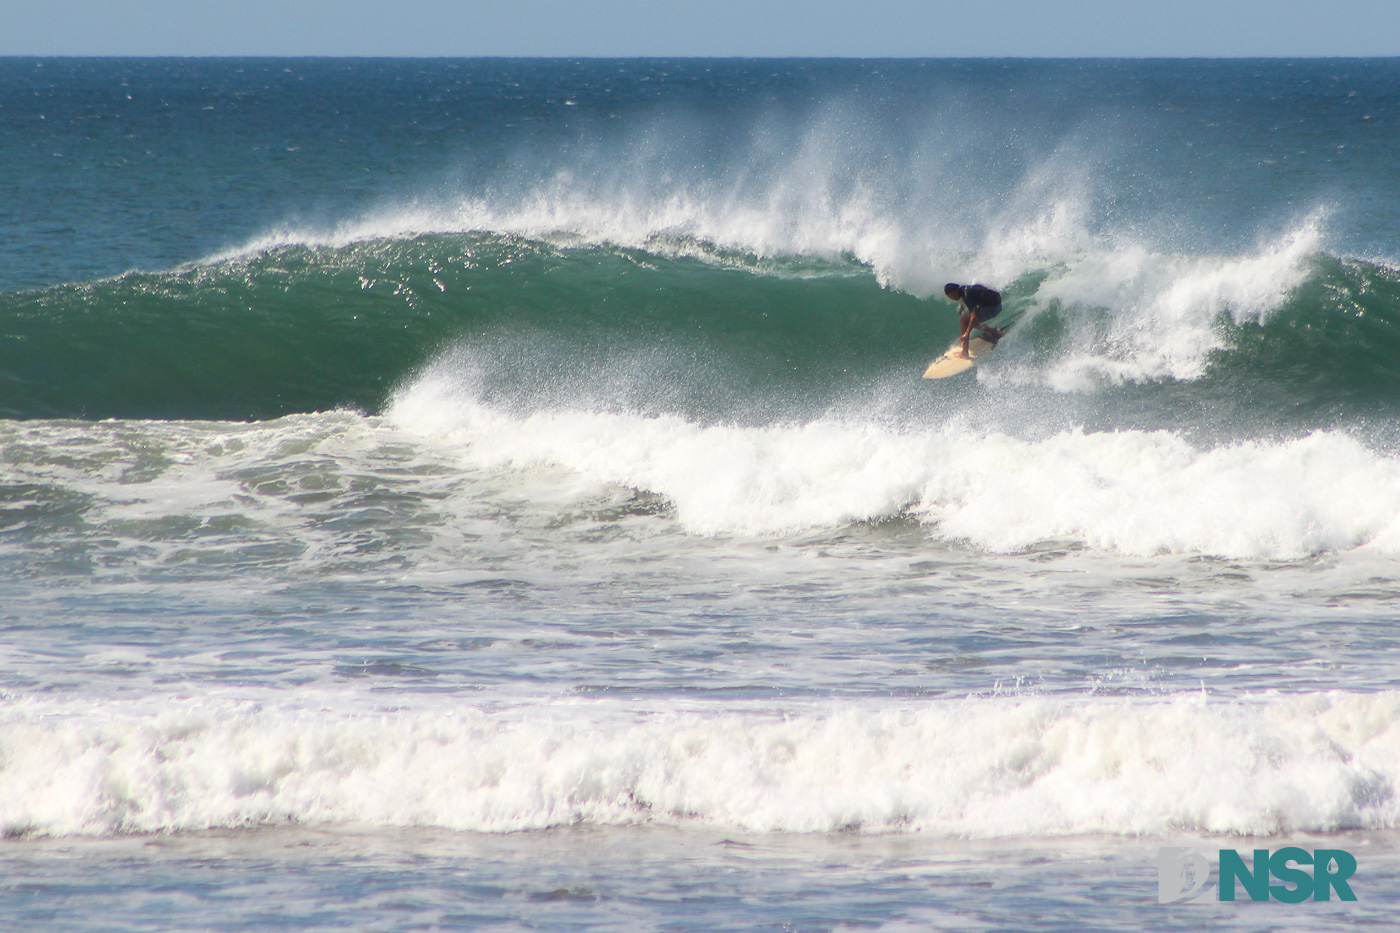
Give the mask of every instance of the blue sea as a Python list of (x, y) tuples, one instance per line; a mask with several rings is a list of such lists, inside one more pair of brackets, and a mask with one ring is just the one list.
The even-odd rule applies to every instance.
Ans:
[[(0, 927), (41, 931), (1232, 930), (1391, 928), (1400, 889), (1400, 60), (645, 60), (7, 59), (0, 73)], [(1279, 849), (1350, 851), (1356, 901), (1159, 903), (1160, 848)], [(920, 378), (958, 333), (945, 281), (996, 287), (1016, 324), (985, 363), (950, 381)]]

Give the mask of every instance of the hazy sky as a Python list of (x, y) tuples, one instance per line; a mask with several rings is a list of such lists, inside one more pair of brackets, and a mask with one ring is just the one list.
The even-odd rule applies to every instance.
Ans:
[(1055, 56), (1400, 56), (1400, 0), (901, 0), (527, 0), (33, 0), (0, 0), (0, 55), (360, 55), (417, 56), (845, 56), (872, 57)]

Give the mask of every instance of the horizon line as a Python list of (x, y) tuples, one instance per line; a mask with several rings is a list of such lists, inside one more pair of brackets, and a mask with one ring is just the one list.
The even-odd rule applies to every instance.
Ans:
[(1361, 61), (1400, 59), (1400, 53), (1368, 55), (1301, 55), (1269, 54), (1224, 56), (1202, 55), (1007, 55), (990, 56), (820, 55), (752, 55), (628, 54), (536, 55), (494, 54), (428, 55), (336, 53), (19, 53), (0, 52), (0, 59), (170, 59), (363, 60), (447, 60), (634, 61), (1023, 61)]

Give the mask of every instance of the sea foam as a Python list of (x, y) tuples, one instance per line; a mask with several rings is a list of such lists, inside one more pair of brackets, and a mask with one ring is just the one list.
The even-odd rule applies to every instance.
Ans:
[[(684, 528), (698, 534), (777, 535), (908, 515), (928, 524), (935, 534), (997, 551), (1014, 551), (1047, 540), (1066, 540), (1125, 554), (1194, 553), (1240, 558), (1285, 559), (1370, 545), (1389, 553), (1400, 548), (1400, 459), (1371, 449), (1344, 432), (1317, 432), (1290, 440), (1237, 442), (1199, 448), (1174, 431), (1062, 431), (1037, 440), (952, 423), (931, 429), (893, 428), (877, 422), (823, 418), (803, 423), (754, 426), (697, 423), (675, 415), (656, 416), (562, 408), (516, 416), (479, 402), (454, 370), (445, 367), (427, 372), (396, 398), (386, 417), (428, 443), (444, 446), (465, 465), (490, 469), (523, 469), (542, 464), (567, 468), (587, 480), (645, 489), (668, 498)], [(1337, 508), (1338, 488), (1366, 508)]]
[(1153, 251), (1133, 242), (1115, 250), (1096, 249), (1058, 268), (1038, 287), (1032, 300), (1034, 310), (1059, 305), (1067, 323), (1067, 339), (1051, 365), (1035, 372), (1020, 371), (1019, 377), (1063, 390), (1090, 390), (1100, 381), (1194, 380), (1204, 375), (1212, 353), (1230, 348), (1228, 325), (1263, 324), (1309, 276), (1310, 260), (1321, 249), (1321, 220), (1314, 218), (1246, 255), (1194, 256)]
[(1400, 693), (1330, 693), (1220, 702), (1193, 695), (1161, 700), (982, 698), (895, 707), (834, 704), (824, 709), (629, 712), (613, 706), (559, 702), (488, 712), (468, 705), (374, 713), (229, 701), (154, 698), (100, 703), (11, 698), (0, 709), (0, 826), (6, 834), (60, 835), (192, 830), (288, 822), (440, 827), (497, 833), (570, 824), (696, 823), (754, 831), (820, 832), (849, 829), (979, 837), (1196, 831), (1260, 834), (1400, 825), (1395, 792), (1400, 776)]

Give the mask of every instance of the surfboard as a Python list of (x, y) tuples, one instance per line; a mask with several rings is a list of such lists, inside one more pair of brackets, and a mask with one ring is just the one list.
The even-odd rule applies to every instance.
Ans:
[(966, 359), (957, 355), (960, 350), (960, 343), (956, 342), (941, 356), (930, 363), (922, 377), (926, 379), (941, 379), (956, 375), (974, 367), (978, 362), (992, 352), (997, 344), (980, 335), (970, 338), (968, 350), (970, 357)]

